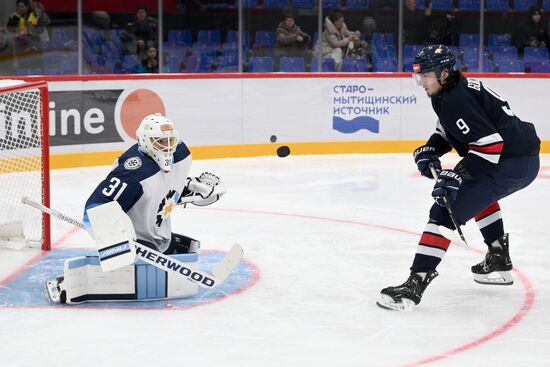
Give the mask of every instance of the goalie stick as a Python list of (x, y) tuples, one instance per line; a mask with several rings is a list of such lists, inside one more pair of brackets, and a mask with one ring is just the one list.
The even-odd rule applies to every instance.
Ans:
[[(171, 272), (184, 277), (188, 280), (204, 288), (213, 288), (227, 279), (227, 278), (234, 270), (239, 263), (243, 255), (243, 250), (240, 245), (234, 244), (229, 251), (219, 263), (209, 272), (189, 269), (185, 264), (171, 257), (165, 255), (155, 250), (136, 242), (135, 244), (137, 257), (143, 261), (164, 271)], [(60, 220), (67, 222), (79, 228), (85, 229), (84, 224), (77, 220), (67, 216), (57, 211), (47, 207), (24, 196), (21, 201), (26, 204)]]
[[(438, 229), (443, 236), (449, 240), (456, 242), (465, 246), (465, 247), (469, 247), (467, 243), (463, 233), (460, 227), (450, 203), (446, 194), (443, 197), (443, 201), (453, 224), (456, 228), (456, 232), (442, 225), (438, 225)], [(430, 163), (429, 167), (434, 178), (434, 179), (438, 179), (438, 175), (432, 163)]]

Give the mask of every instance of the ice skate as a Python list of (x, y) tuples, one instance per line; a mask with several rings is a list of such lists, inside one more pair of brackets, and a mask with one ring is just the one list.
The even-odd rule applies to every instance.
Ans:
[(384, 288), (381, 292), (380, 299), (376, 302), (379, 307), (391, 310), (403, 311), (408, 312), (412, 311), (414, 307), (420, 303), (423, 293), (427, 287), (436, 276), (438, 276), (438, 271), (432, 270), (427, 273), (424, 279), (417, 273), (412, 273), (406, 281), (401, 285)]
[(504, 234), (493, 243), (489, 248), (484, 260), (478, 264), (474, 265), (471, 269), (474, 274), (474, 281), (481, 284), (502, 285), (513, 285), (513, 278), (511, 272), (513, 267), (509, 253), (509, 238), (508, 234)]
[(66, 292), (63, 285), (64, 277), (57, 277), (55, 280), (45, 282), (45, 285), (48, 296), (51, 302), (55, 304), (62, 304), (66, 303)]

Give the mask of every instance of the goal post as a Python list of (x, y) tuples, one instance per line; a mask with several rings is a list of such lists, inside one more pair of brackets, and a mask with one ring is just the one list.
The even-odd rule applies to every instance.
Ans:
[(50, 250), (50, 219), (48, 215), (40, 212), (22, 203), (21, 198), (28, 197), (49, 207), (50, 203), (48, 93), (47, 82), (27, 82), (11, 80), (0, 80), (0, 248), (5, 247), (16, 249), (27, 247), (36, 247), (46, 250)]

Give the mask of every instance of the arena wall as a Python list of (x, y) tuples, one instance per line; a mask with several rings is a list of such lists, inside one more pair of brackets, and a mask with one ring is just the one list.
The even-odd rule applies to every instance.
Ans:
[[(134, 133), (143, 115), (162, 111), (174, 121), (183, 139), (190, 147), (195, 159), (274, 155), (278, 147), (288, 144), (293, 154), (382, 153), (409, 152), (428, 138), (434, 129), (436, 118), (429, 99), (421, 88), (415, 85), (409, 73), (315, 74), (306, 73), (302, 74), (233, 74), (146, 75), (93, 75), (77, 77), (48, 77), (50, 103), (49, 107), (52, 168), (60, 168), (110, 164), (120, 152), (135, 143)], [(547, 91), (550, 84), (550, 74), (471, 74), (508, 100), (512, 111), (523, 119), (534, 123), (543, 143), (543, 152), (550, 152), (550, 128), (546, 111), (550, 101)]]

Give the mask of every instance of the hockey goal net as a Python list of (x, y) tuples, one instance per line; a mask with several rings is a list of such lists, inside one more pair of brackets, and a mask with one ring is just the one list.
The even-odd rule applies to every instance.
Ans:
[(43, 82), (35, 82), (29, 83), (11, 80), (0, 80), (0, 248), (5, 247), (17, 249), (24, 247), (38, 247), (44, 250), (50, 250), (50, 226), (49, 217), (41, 212), (22, 203), (22, 198), (26, 197), (49, 206), (49, 146), (48, 95), (47, 84)]

